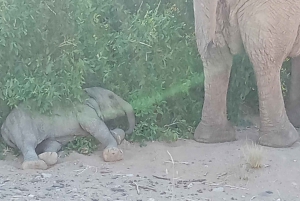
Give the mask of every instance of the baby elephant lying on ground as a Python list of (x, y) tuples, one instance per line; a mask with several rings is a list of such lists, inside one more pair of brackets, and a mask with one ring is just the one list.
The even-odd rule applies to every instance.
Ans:
[[(57, 108), (51, 116), (42, 115), (37, 113), (30, 112), (22, 105), (12, 110), (1, 127), (1, 133), (4, 140), (11, 147), (19, 148), (23, 154), (24, 160), (22, 164), (22, 169), (47, 169), (49, 165), (54, 165), (57, 161), (58, 156), (57, 153), (63, 145), (73, 140), (75, 136), (81, 136), (92, 135), (105, 146), (103, 153), (103, 160), (109, 162), (123, 160), (123, 151), (116, 146), (122, 142), (126, 134), (132, 133), (135, 125), (135, 118), (132, 106), (114, 93), (108, 90), (98, 87), (84, 89), (89, 96), (85, 104), (78, 104), (71, 109)], [(111, 130), (106, 126), (105, 121), (110, 120), (125, 115), (128, 117), (129, 128), (126, 132), (118, 128)]]

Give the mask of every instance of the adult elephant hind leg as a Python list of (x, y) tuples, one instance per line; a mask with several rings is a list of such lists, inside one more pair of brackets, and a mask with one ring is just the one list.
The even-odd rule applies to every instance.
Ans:
[(288, 147), (294, 144), (298, 139), (299, 135), (294, 126), (290, 122), (287, 116), (285, 108), (281, 89), (280, 74), (280, 67), (282, 63), (278, 62), (272, 65), (258, 64), (256, 59), (252, 60), (254, 67), (257, 81), (259, 96), (260, 122), (260, 129), (259, 142), (261, 145), (273, 147)]
[(290, 87), (288, 97), (288, 99), (286, 103), (287, 114), (290, 121), (295, 127), (300, 127), (300, 57), (295, 57), (297, 58), (292, 58), (292, 65), (291, 74)]
[[(283, 62), (286, 56), (282, 49), (289, 49), (282, 44), (278, 44), (278, 41), (288, 41), (288, 38), (282, 38), (278, 39), (275, 37), (283, 35), (277, 33), (273, 30), (276, 33), (268, 34), (271, 32), (262, 32), (253, 34), (260, 37), (260, 41), (253, 40), (254, 37), (247, 34), (254, 30), (249, 27), (256, 27), (257, 25), (247, 24), (247, 26), (250, 30), (245, 29), (244, 35), (246, 36), (247, 40), (244, 39), (244, 44), (254, 68), (257, 82), (259, 99), (260, 119), (260, 133), (258, 142), (262, 145), (272, 147), (288, 147), (294, 144), (299, 139), (299, 134), (289, 120), (284, 106), (284, 102), (281, 88), (280, 75), (280, 70)], [(272, 28), (266, 28), (266, 30), (272, 30)]]
[(220, 48), (209, 48), (208, 52), (204, 55), (201, 55), (202, 57), (204, 68), (205, 81), (204, 85), (205, 89), (205, 96), (203, 108), (202, 113), (202, 118), (200, 123), (197, 127), (195, 131), (194, 136), (195, 140), (199, 142), (212, 143), (227, 142), (236, 140), (235, 130), (228, 120), (227, 117), (227, 93), (232, 62), (232, 56), (227, 46)]
[(108, 162), (112, 162), (122, 160), (123, 158), (123, 151), (117, 147), (117, 142), (106, 125), (105, 124), (97, 115), (95, 111), (91, 108), (87, 106), (86, 106), (84, 110), (78, 115), (78, 118), (81, 128), (86, 131), (95, 137), (101, 144), (105, 146), (105, 148), (103, 151), (103, 157), (104, 161)]
[(58, 159), (58, 155), (57, 153), (61, 148), (62, 147), (60, 143), (54, 140), (48, 139), (46, 139), (38, 145), (36, 149), (36, 153), (38, 154), (39, 159), (43, 160), (47, 165), (53, 165), (57, 163)]

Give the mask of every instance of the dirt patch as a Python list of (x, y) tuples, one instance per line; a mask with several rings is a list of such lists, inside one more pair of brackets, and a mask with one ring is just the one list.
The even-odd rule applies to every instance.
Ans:
[(192, 140), (182, 140), (172, 143), (155, 142), (148, 143), (146, 147), (141, 147), (137, 144), (130, 144), (125, 142), (122, 146), (125, 157), (123, 161), (112, 163), (103, 162), (100, 150), (89, 156), (73, 153), (68, 156), (60, 158), (58, 164), (45, 171), (25, 170), (20, 170), (22, 158), (10, 156), (4, 161), (0, 161), (0, 200), (6, 201), (15, 200), (41, 200), (45, 201), (64, 200), (113, 201), (111, 200), (145, 201), (174, 200), (191, 201), (195, 200), (200, 201), (242, 200), (265, 201), (271, 200), (280, 201), (293, 201), (299, 200), (300, 181), (300, 143), (296, 143), (292, 148), (278, 149), (263, 147), (262, 167), (258, 169), (253, 169), (248, 166), (244, 155), (244, 147), (258, 137), (257, 128), (238, 129), (238, 141), (218, 144), (206, 144), (198, 143)]

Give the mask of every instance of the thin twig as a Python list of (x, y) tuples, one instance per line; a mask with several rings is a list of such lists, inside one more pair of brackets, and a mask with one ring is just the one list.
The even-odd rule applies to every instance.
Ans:
[(135, 43), (139, 43), (139, 44), (147, 46), (152, 48), (152, 46), (143, 42), (138, 41), (134, 40), (130, 40), (130, 42)]
[(140, 188), (148, 190), (153, 190), (151, 191), (157, 192), (156, 189), (151, 188), (146, 186), (140, 186)]
[[(156, 189), (145, 186), (138, 186), (139, 189), (152, 190), (152, 191), (157, 192)], [(133, 186), (137, 186), (137, 185), (134, 181), (131, 185)]]
[(207, 180), (205, 179), (193, 179), (191, 180), (180, 180), (176, 183), (178, 184), (187, 183), (195, 183), (200, 182), (201, 183)]
[(229, 185), (224, 185), (224, 187), (228, 187), (232, 189), (238, 189), (245, 190), (249, 190), (246, 188), (240, 187)]
[[(189, 165), (191, 163), (187, 162), (180, 162), (176, 161), (176, 163), (174, 160), (174, 164), (182, 164)], [(172, 163), (172, 161), (164, 161), (164, 163)]]
[(221, 177), (227, 175), (227, 172), (224, 172), (224, 173), (217, 175), (217, 177)]
[[(85, 168), (77, 170), (74, 170), (74, 171), (79, 173), (77, 173), (78, 175), (81, 174), (87, 170), (90, 169), (94, 168), (95, 169), (95, 173), (99, 172), (98, 171), (98, 168), (94, 166), (86, 165), (85, 164)], [(109, 173), (111, 172), (104, 171), (100, 171), (100, 173)]]
[(165, 127), (169, 127), (173, 125), (175, 125), (182, 122), (178, 121), (177, 122), (175, 121), (173, 122), (171, 124), (167, 124), (163, 126)]
[(249, 189), (241, 187), (239, 187), (231, 185), (223, 185), (221, 184), (225, 182), (222, 182), (218, 184), (212, 183), (208, 185), (213, 186), (219, 186), (228, 187), (232, 189), (238, 189), (245, 190), (249, 190)]
[(172, 163), (172, 194), (171, 201), (174, 199), (174, 192), (175, 178), (174, 180), (175, 176), (175, 166), (173, 158), (169, 151), (167, 149), (167, 152), (171, 159)]
[(51, 12), (55, 15), (56, 15), (56, 12), (52, 10), (46, 2), (45, 3), (46, 5)]
[(140, 192), (139, 187), (137, 183), (133, 182), (133, 183), (136, 187), (137, 193), (139, 196)]
[(143, 1), (142, 1), (137, 11), (137, 13), (139, 13), (143, 4)]
[(169, 182), (170, 178), (160, 177), (161, 176), (151, 175), (154, 177), (158, 179), (167, 180), (168, 180)]
[(142, 42), (138, 42), (141, 44), (152, 48), (152, 46), (148, 44)]
[(225, 182), (221, 182), (219, 183), (215, 184), (217, 183), (211, 183), (207, 185), (214, 186), (219, 186)]

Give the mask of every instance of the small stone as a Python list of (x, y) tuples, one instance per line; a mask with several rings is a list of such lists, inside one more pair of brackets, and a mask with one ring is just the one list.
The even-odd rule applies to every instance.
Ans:
[(31, 198), (35, 197), (35, 195), (29, 194), (28, 197)]
[(214, 192), (224, 192), (224, 188), (222, 187), (218, 187), (211, 190)]
[(47, 173), (43, 173), (41, 174), (43, 178), (49, 178), (53, 175)]
[(154, 198), (150, 198), (146, 201), (155, 201), (155, 199)]
[(58, 188), (64, 188), (64, 184), (60, 183), (56, 183), (58, 184), (53, 184), (52, 188), (53, 187)]
[(42, 199), (46, 198), (44, 193), (40, 192), (38, 192), (37, 195), (37, 197)]
[(268, 196), (274, 193), (271, 191), (267, 191), (269, 190), (266, 191), (259, 194), (261, 196)]
[(193, 183), (190, 183), (187, 187), (187, 188), (191, 188), (193, 185)]
[(16, 192), (14, 193), (18, 195), (22, 194), (22, 191), (18, 189), (17, 189), (13, 191)]
[(35, 177), (30, 181), (33, 183), (38, 182), (42, 180), (42, 177), (41, 176), (37, 176)]

